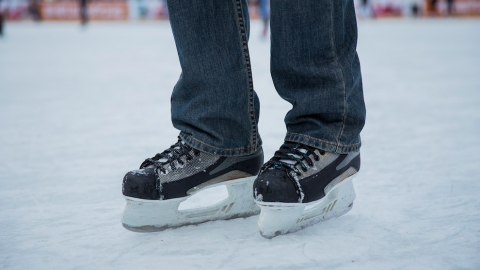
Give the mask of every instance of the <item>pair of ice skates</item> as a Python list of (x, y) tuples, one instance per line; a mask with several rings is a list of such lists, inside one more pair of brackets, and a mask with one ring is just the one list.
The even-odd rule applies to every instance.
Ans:
[[(262, 236), (269, 238), (296, 231), (333, 217), (340, 216), (351, 210), (355, 194), (351, 178), (360, 170), (360, 152), (345, 154), (328, 153), (299, 143), (285, 142), (270, 161), (264, 164), (264, 155), (261, 149), (252, 155), (239, 157), (223, 157), (199, 151), (191, 147), (179, 138), (178, 142), (162, 153), (146, 160), (141, 164), (140, 169), (128, 172), (124, 177), (122, 190), (127, 202), (122, 218), (123, 227), (138, 232), (150, 232), (221, 219), (223, 220), (251, 216), (260, 213), (258, 227)], [(179, 210), (179, 204), (198, 192), (219, 185), (226, 185), (229, 197), (213, 205), (199, 209)]]

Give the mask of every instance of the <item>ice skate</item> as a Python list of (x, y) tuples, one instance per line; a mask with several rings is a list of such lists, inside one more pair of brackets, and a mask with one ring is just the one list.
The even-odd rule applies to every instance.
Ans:
[(261, 210), (258, 227), (262, 236), (268, 238), (297, 231), (325, 220), (343, 215), (351, 209), (355, 198), (355, 193), (352, 181), (353, 176), (360, 170), (360, 153), (340, 154), (330, 153), (301, 144), (290, 142), (285, 142), (280, 149), (275, 153), (274, 157), (263, 166), (254, 184), (254, 195), (256, 203), (260, 206)]
[[(126, 200), (126, 206), (122, 218), (122, 225), (129, 230), (139, 232), (150, 232), (221, 219), (229, 219), (252, 216), (257, 214), (261, 211), (252, 198), (251, 191), (254, 180), (263, 163), (263, 153), (261, 149), (249, 156), (233, 157), (224, 157), (199, 151), (188, 146), (180, 137), (178, 142), (162, 153), (146, 160), (141, 164), (140, 169), (128, 172), (123, 179), (123, 194)], [(213, 205), (202, 208), (183, 210), (178, 209), (180, 204), (199, 191), (219, 185), (226, 185), (229, 197)]]

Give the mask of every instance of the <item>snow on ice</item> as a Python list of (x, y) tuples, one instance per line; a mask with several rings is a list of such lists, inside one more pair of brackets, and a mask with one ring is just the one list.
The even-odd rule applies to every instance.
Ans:
[[(170, 94), (180, 73), (175, 47), (168, 23), (93, 23), (83, 30), (75, 23), (7, 23), (6, 34), (0, 41), (0, 269), (9, 269), (342, 269), (480, 269), (480, 263), (480, 104), (480, 21), (467, 19), (428, 19), (359, 20), (359, 50), (368, 115), (362, 138), (362, 169), (354, 182), (357, 194), (353, 209), (346, 215), (292, 234), (268, 240), (259, 235), (256, 224), (258, 217), (214, 222), (156, 233), (140, 234), (125, 230), (119, 222), (125, 203), (121, 193), (121, 181), (126, 171), (138, 168), (142, 161), (176, 142), (177, 131), (170, 124)], [(285, 133), (283, 118), (291, 106), (276, 95), (269, 73), (269, 41), (260, 39), (261, 23), (253, 21), (250, 44), (255, 88), (261, 100), (260, 130), (266, 155), (270, 157), (281, 144)], [(191, 199), (184, 207), (207, 205), (226, 196), (225, 188), (215, 188)]]

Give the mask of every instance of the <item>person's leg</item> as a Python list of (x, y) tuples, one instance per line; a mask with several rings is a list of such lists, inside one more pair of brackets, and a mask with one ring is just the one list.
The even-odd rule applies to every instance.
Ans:
[(302, 143), (325, 151), (343, 154), (358, 151), (360, 147), (360, 132), (364, 126), (366, 113), (363, 96), (362, 83), (359, 60), (356, 52), (357, 36), (357, 28), (353, 0), (276, 0), (271, 2), (271, 73), (276, 88), (280, 96), (292, 104), (293, 108), (288, 113), (285, 118), (287, 129), (286, 141)]
[(437, 14), (437, 0), (431, 0), (431, 13), (430, 15), (436, 16)]
[(454, 10), (453, 9), (454, 1), (452, 0), (447, 0), (447, 7), (448, 15), (451, 15), (449, 16), (453, 15)]
[(264, 26), (262, 34), (264, 36), (266, 36), (268, 31), (269, 19), (269, 13), (268, 0), (259, 0), (258, 3), (260, 11), (260, 13)]
[(1, 11), (0, 13), (0, 36), (4, 35), (3, 34), (3, 15)]
[(248, 50), (249, 18), (246, 0), (231, 0), (227, 1), (205, 0), (168, 0), (168, 9), (172, 28), (182, 69), (182, 73), (173, 91), (171, 102), (172, 121), (175, 128), (181, 131), (181, 137), (188, 145), (205, 152), (225, 156), (236, 156), (252, 154), (260, 147), (261, 143), (257, 127), (259, 115), (259, 100), (253, 89), (252, 75)]
[(356, 52), (357, 31), (353, 0), (276, 0), (271, 3), (272, 50), (271, 69), (273, 81), (279, 94), (294, 106), (285, 118), (287, 133), (285, 142), (269, 161), (262, 167), (254, 185), (254, 197), (261, 210), (258, 225), (261, 235), (268, 238), (302, 229), (322, 221), (345, 214), (352, 208), (355, 195), (352, 179), (360, 169), (360, 134), (365, 122), (365, 110), (359, 61)]
[(85, 25), (88, 21), (88, 4), (87, 0), (81, 0), (80, 3), (80, 18), (81, 24)]
[[(168, 0), (168, 6), (171, 24), (182, 69), (182, 74), (174, 89), (171, 100), (173, 125), (181, 131), (179, 140), (169, 148), (144, 161), (138, 170), (133, 170), (125, 174), (122, 185), (122, 191), (127, 203), (122, 219), (124, 227), (133, 231), (155, 231), (213, 220), (246, 217), (258, 214), (259, 210), (251, 196), (252, 185), (264, 161), (264, 157), (257, 129), (259, 113), (259, 102), (253, 87), (248, 48), (248, 16), (246, 3), (239, 0), (222, 1), (212, 0)], [(225, 185), (229, 194), (227, 198), (213, 205), (189, 210), (179, 210), (180, 204), (191, 196), (200, 191), (220, 184)]]

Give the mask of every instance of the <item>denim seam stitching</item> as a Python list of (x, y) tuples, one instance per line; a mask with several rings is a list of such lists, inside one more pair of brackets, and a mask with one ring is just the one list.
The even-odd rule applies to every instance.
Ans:
[(339, 64), (338, 59), (338, 57), (334, 40), (334, 18), (333, 14), (334, 10), (334, 5), (333, 1), (336, 1), (334, 0), (330, 0), (331, 5), (331, 14), (330, 12), (331, 19), (331, 29), (330, 33), (331, 43), (335, 57), (335, 63), (339, 70), (340, 70), (343, 87), (344, 97), (344, 110), (342, 122), (342, 127), (339, 134), (337, 139), (337, 143), (335, 152), (337, 152), (340, 145), (340, 140), (345, 126), (346, 108), (347, 104), (346, 103), (346, 94), (345, 77), (343, 73), (343, 71)]
[(223, 149), (214, 147), (206, 144), (198, 140), (197, 140), (191, 136), (187, 134), (184, 135), (188, 137), (190, 137), (189, 138), (197, 143), (198, 143), (204, 146), (215, 150), (224, 151), (232, 152), (235, 151), (240, 151), (245, 150), (252, 149), (252, 147), (243, 148), (239, 149)]
[[(240, 36), (241, 44), (243, 52), (243, 58), (247, 75), (248, 85), (248, 91), (249, 116), (251, 123), (252, 131), (252, 135), (251, 139), (254, 150), (256, 150), (257, 142), (257, 128), (255, 116), (254, 100), (253, 87), (253, 81), (251, 67), (250, 62), (251, 64), (249, 53), (248, 45), (248, 41), (246, 35), (245, 23), (243, 14), (243, 10), (241, 0), (234, 0), (235, 5), (237, 10), (237, 26), (239, 27), (240, 33), (239, 31)], [(249, 147), (248, 150), (253, 147)]]
[(343, 145), (329, 143), (321, 140), (317, 139), (304, 135), (293, 133), (287, 133), (287, 137), (288, 135), (293, 136), (297, 136), (305, 138), (311, 140), (315, 141), (329, 145), (337, 147), (337, 148), (342, 147), (342, 148), (355, 147), (361, 144), (361, 142), (357, 143), (357, 144), (345, 146)]

